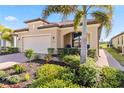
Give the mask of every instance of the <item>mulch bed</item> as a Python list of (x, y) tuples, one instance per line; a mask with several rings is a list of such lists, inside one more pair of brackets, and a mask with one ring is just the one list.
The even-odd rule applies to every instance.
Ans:
[[(24, 65), (26, 68), (26, 72), (24, 72), (20, 74), (16, 74), (12, 68), (9, 68), (4, 70), (7, 74), (8, 76), (17, 75), (19, 75), (22, 79), (26, 73), (29, 73), (30, 75), (30, 80), (26, 81), (21, 81), (20, 83), (16, 84), (11, 84), (6, 81), (2, 82), (4, 81), (0, 81), (1, 84), (3, 84), (3, 87), (6, 88), (27, 88), (28, 86), (29, 85), (30, 85), (35, 78), (35, 74), (37, 70), (41, 65), (45, 64), (45, 61), (43, 60), (35, 60), (31, 62), (26, 62), (21, 64)], [(54, 64), (62, 66), (69, 66), (69, 65), (63, 62), (54, 61), (50, 61), (49, 64)]]

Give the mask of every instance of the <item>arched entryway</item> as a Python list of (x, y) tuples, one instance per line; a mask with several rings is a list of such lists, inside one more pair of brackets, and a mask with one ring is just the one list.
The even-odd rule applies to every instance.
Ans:
[[(67, 48), (75, 47), (80, 48), (81, 44), (81, 37), (82, 33), (80, 32), (71, 32), (65, 35), (64, 36), (64, 47)], [(87, 43), (90, 48), (90, 34), (87, 34)]]

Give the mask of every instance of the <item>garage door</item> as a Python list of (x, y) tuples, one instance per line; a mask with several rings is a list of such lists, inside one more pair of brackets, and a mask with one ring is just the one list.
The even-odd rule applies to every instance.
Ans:
[(42, 35), (38, 36), (33, 36), (23, 37), (23, 51), (25, 51), (27, 49), (33, 49), (36, 53), (40, 53), (44, 54), (48, 53), (47, 50), (47, 49), (51, 47), (51, 36), (49, 35)]

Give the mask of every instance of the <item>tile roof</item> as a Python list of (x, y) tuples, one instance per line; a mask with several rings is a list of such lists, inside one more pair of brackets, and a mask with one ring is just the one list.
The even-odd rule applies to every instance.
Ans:
[[(67, 20), (62, 22), (57, 22), (51, 23), (53, 22), (48, 22), (48, 24), (44, 24), (44, 25), (38, 27), (38, 29), (41, 29), (55, 27), (63, 28), (66, 27), (70, 27), (74, 26), (74, 24), (73, 20)], [(97, 24), (98, 22), (93, 19), (89, 19), (88, 21), (87, 19), (87, 23), (88, 25), (93, 24)], [(25, 21), (25, 23), (37, 21), (39, 20), (44, 21), (43, 19), (39, 18), (37, 19), (36, 19)], [(21, 28), (23, 29), (16, 29), (15, 32), (27, 31), (30, 29), (26, 28)], [(83, 23), (79, 24), (82, 25), (82, 24)], [(45, 22), (47, 22), (46, 20)]]
[(27, 28), (23, 28), (21, 29), (16, 29), (13, 31), (18, 32), (29, 31), (29, 29)]
[[(42, 26), (38, 27), (38, 29), (48, 28), (53, 27), (58, 27), (62, 28), (65, 27), (69, 27), (74, 26), (74, 24), (73, 20), (69, 20), (67, 21), (55, 23), (46, 24)], [(97, 24), (98, 22), (92, 19), (91, 21), (91, 19), (87, 21), (88, 26), (90, 24)], [(79, 24), (82, 25), (82, 24), (83, 23)]]
[(49, 24), (49, 22), (45, 20), (40, 18), (35, 18), (37, 19), (33, 19), (25, 21), (24, 23), (28, 23), (38, 21), (42, 21)]

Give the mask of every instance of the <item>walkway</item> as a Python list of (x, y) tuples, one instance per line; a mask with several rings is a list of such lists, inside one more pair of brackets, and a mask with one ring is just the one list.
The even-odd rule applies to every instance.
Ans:
[(17, 53), (16, 54), (12, 54), (0, 56), (0, 69), (4, 69), (9, 67), (15, 64), (19, 64), (20, 63), (28, 61), (27, 60), (27, 58), (23, 55), (25, 54)]
[(101, 49), (100, 48), (99, 54), (100, 52), (100, 56), (97, 62), (97, 65), (101, 67), (106, 66), (114, 67), (114, 68), (124, 71), (124, 67), (120, 65), (120, 64), (116, 59), (112, 57), (112, 55), (105, 50)]

